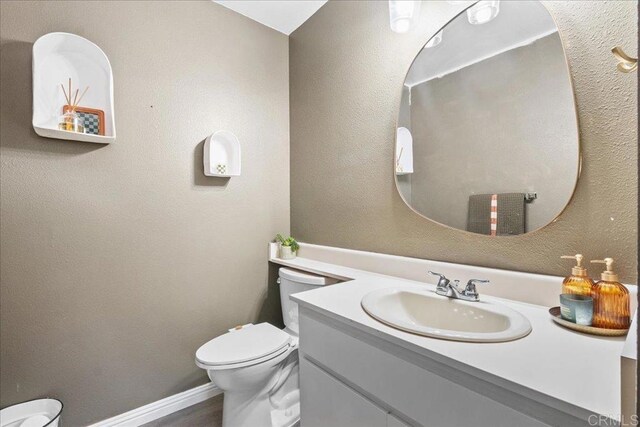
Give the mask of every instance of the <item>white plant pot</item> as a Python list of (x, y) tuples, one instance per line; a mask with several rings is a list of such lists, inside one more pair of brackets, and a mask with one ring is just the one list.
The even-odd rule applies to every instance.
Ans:
[(292, 248), (288, 246), (280, 246), (280, 258), (283, 259), (292, 259), (296, 258), (296, 252), (291, 250), (293, 249)]

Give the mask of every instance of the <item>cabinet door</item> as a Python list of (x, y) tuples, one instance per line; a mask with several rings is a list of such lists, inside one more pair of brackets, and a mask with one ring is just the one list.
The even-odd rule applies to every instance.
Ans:
[(387, 412), (378, 407), (370, 401), (313, 364), (302, 356), (300, 363), (301, 411), (301, 427), (387, 427)]

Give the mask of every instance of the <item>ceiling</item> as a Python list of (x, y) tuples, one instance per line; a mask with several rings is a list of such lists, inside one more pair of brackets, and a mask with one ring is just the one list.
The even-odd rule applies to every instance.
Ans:
[(442, 76), (498, 54), (530, 43), (541, 38), (557, 32), (555, 22), (545, 7), (537, 1), (502, 1), (498, 16), (493, 20), (487, 23), (479, 25), (473, 25), (468, 22), (466, 13), (463, 13), (453, 20), (443, 29), (442, 42), (436, 46), (424, 49), (418, 54), (407, 75), (405, 82), (408, 87)]
[(317, 10), (325, 4), (327, 0), (212, 0), (219, 4), (254, 20), (287, 35), (291, 34), (295, 30), (314, 14)]

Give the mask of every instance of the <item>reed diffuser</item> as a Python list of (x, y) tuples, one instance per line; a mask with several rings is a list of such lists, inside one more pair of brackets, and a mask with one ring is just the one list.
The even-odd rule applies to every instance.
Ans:
[(68, 84), (68, 93), (65, 89), (64, 84), (60, 84), (67, 103), (63, 108), (63, 113), (58, 120), (58, 129), (66, 131), (81, 133), (85, 133), (84, 123), (81, 117), (77, 114), (76, 109), (77, 107), (89, 88), (88, 86), (78, 98), (79, 89), (76, 89), (75, 94), (72, 100), (72, 81), (69, 77)]

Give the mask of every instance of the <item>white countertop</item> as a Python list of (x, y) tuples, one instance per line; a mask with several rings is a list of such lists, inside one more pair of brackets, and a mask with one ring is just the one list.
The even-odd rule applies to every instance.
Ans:
[(579, 416), (584, 416), (581, 410), (617, 418), (620, 413), (620, 357), (625, 341), (624, 337), (615, 338), (590, 336), (568, 330), (557, 325), (552, 321), (546, 307), (481, 295), (481, 300), (499, 302), (518, 311), (528, 318), (533, 329), (529, 335), (516, 341), (497, 343), (470, 343), (450, 341), (420, 336), (398, 330), (374, 320), (361, 308), (360, 301), (366, 293), (378, 289), (403, 286), (435, 290), (434, 285), (369, 272), (298, 257), (293, 260), (269, 259), (274, 263), (320, 274), (350, 280), (345, 282), (293, 295), (292, 299), (301, 305), (427, 357), (437, 357), (441, 360), (452, 360), (466, 365), (468, 371), (476, 372), (481, 376), (505, 380), (509, 387), (525, 395), (531, 394), (528, 389), (543, 394), (547, 403)]

